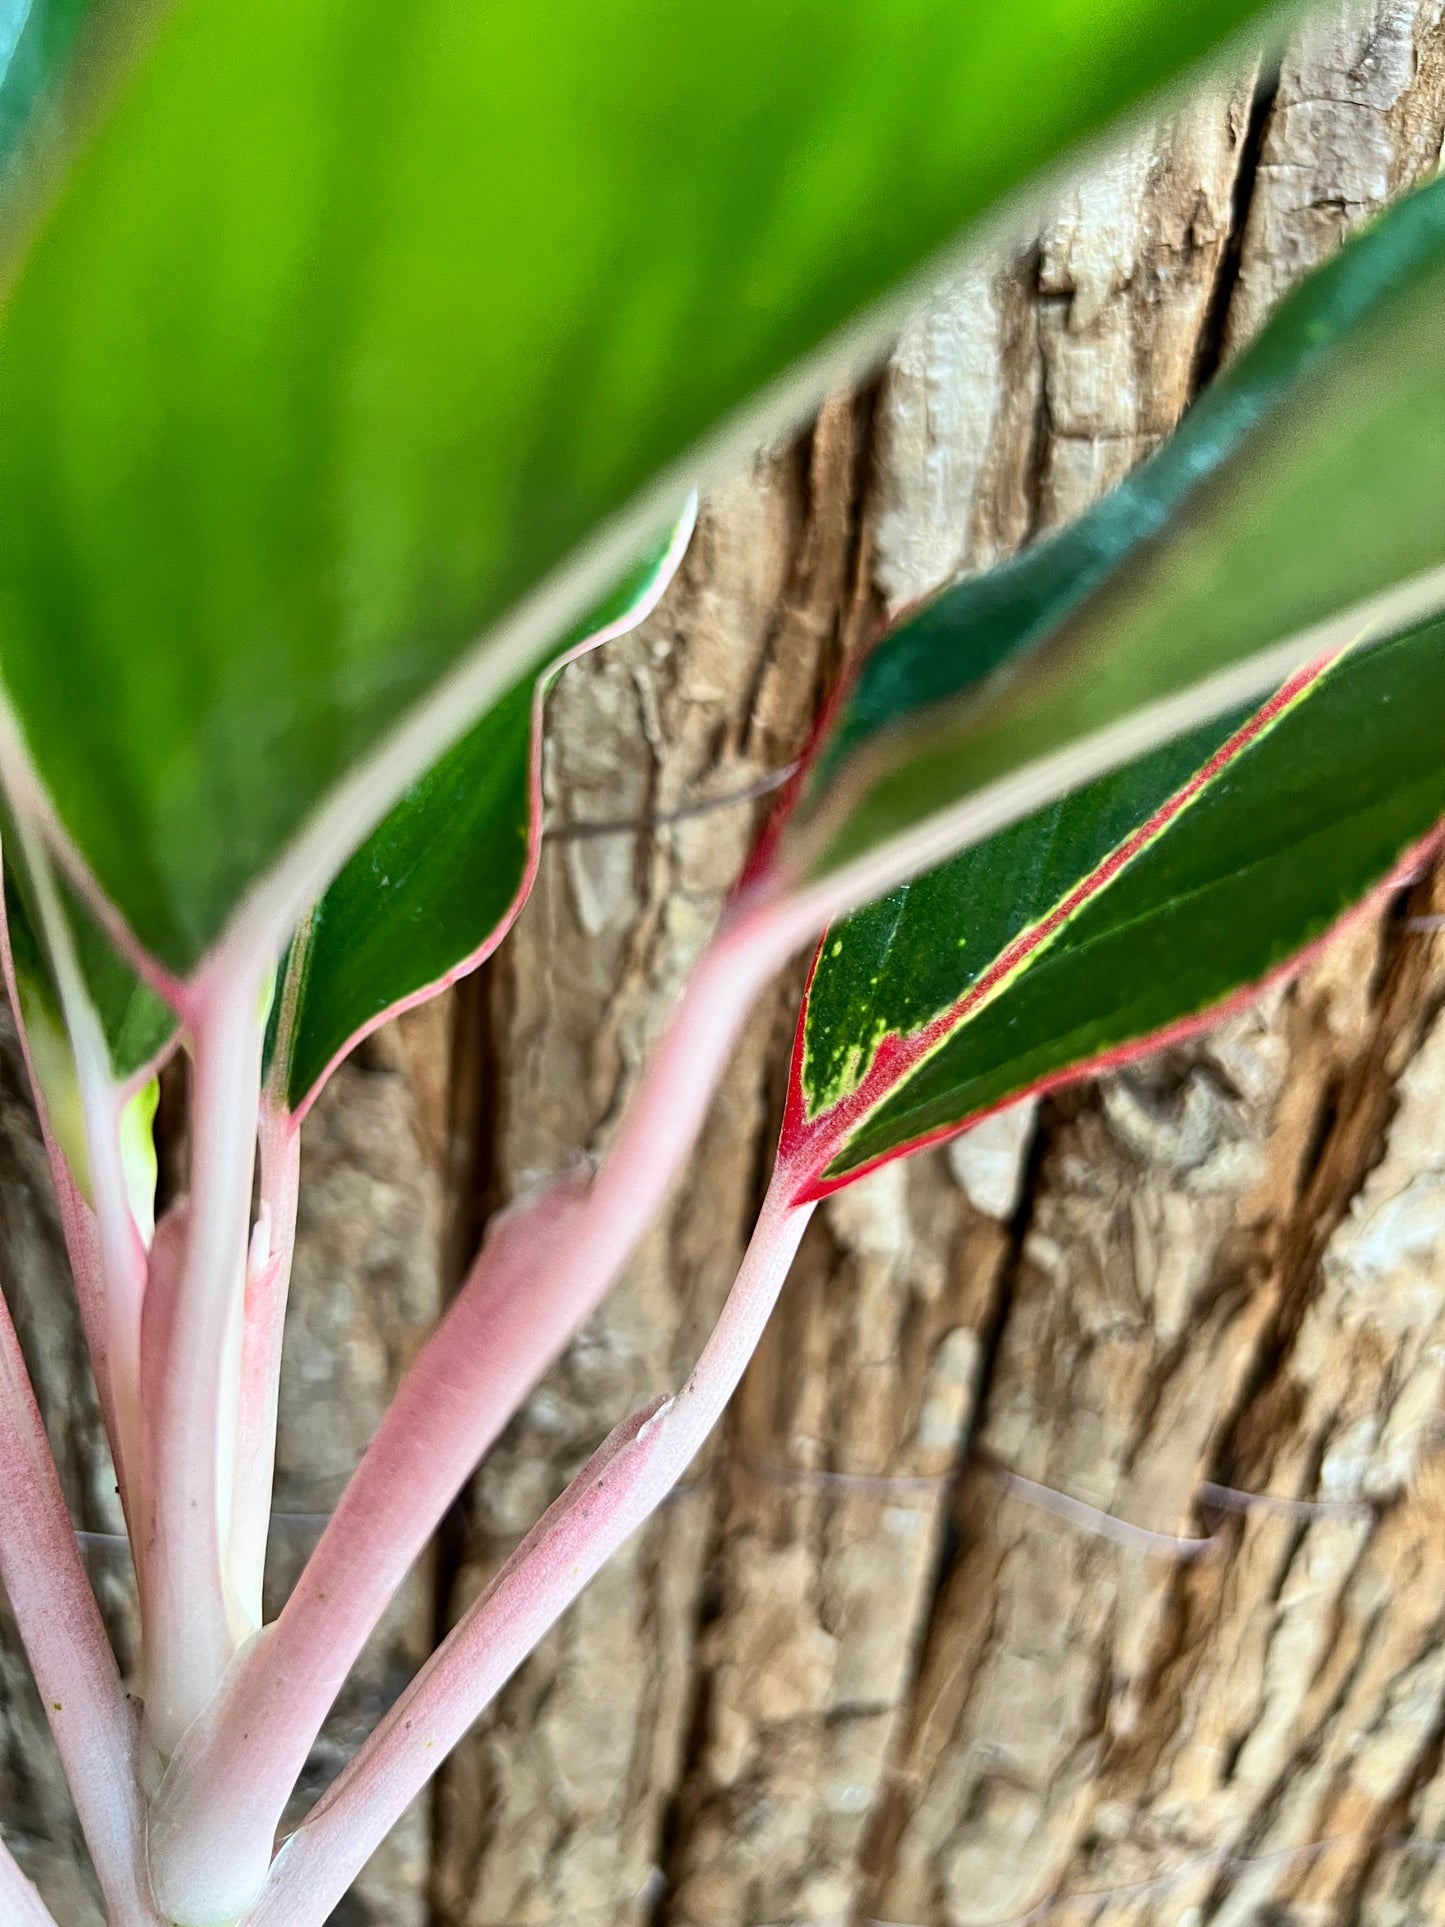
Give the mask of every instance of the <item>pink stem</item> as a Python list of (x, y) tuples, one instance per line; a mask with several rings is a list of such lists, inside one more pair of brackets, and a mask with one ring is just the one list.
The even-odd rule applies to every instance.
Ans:
[(88, 1582), (8, 1310), (0, 1303), (0, 1549), (0, 1570), (110, 1912), (112, 1927), (160, 1927), (145, 1882), (144, 1817), (139, 1784), (139, 1738), (136, 1718), (125, 1693)]
[[(92, 1223), (106, 1314), (107, 1343), (106, 1356), (117, 1436), (113, 1451), (122, 1504), (132, 1525), (137, 1512), (141, 1456), (140, 1421), (140, 1352), (142, 1309), (146, 1274), (146, 1251), (132, 1213), (125, 1181), (120, 1142), (121, 1096), (107, 1072), (78, 1047), (77, 1064), (80, 1077), (95, 1206)], [(56, 1186), (64, 1223), (67, 1206), (64, 1189)], [(78, 1295), (83, 1288), (77, 1273)]]
[(281, 1811), (324, 1717), (369, 1632), (470, 1470), (535, 1383), (599, 1303), (659, 1206), (705, 1115), (707, 1104), (758, 989), (798, 940), (792, 926), (768, 906), (730, 919), (699, 963), (601, 1167), (581, 1201), (572, 1186), (555, 1187), (490, 1237), (451, 1313), (416, 1361), (279, 1619), (240, 1657), (215, 1704), (180, 1744), (155, 1803), (151, 1836), (152, 1871), (160, 1896), (179, 1916), (204, 1927), (200, 1895), (224, 1892), (231, 1920), (254, 1895), (268, 1862)]
[(8, 1847), (0, 1840), (0, 1907), (8, 1927), (57, 1927), (54, 1919), (34, 1886), (22, 1871)]
[(214, 1694), (235, 1650), (240, 1623), (224, 1554), (223, 1527), (229, 1528), (247, 1241), (255, 1155), (264, 1019), (261, 1005), (265, 968), (244, 969), (225, 959), (192, 988), (189, 1020), (194, 1056), (190, 1198), (183, 1217), (184, 1243), (174, 1265), (161, 1263), (163, 1225), (158, 1228), (144, 1310), (142, 1341), (144, 1516), (143, 1613), (147, 1728), (162, 1754), (168, 1755)]
[(120, 1467), (119, 1435), (110, 1373), (105, 1290), (95, 1218), (76, 1185), (68, 1163), (52, 1132), (46, 1099), (36, 1070), (24, 1021), (3, 899), (0, 891), (0, 968), (24, 1060), (56, 1197), (57, 1207), (77, 1294), (81, 1318), (111, 1452), (123, 1492), (125, 1483)]
[(743, 1264), (718, 1323), (683, 1391), (619, 1426), (515, 1553), (283, 1848), (260, 1900), (243, 1927), (320, 1927), (380, 1841), (462, 1735), (596, 1572), (657, 1507), (688, 1465), (723, 1412), (762, 1333), (812, 1211), (813, 1203), (791, 1204), (794, 1173), (776, 1172)]
[(123, 1507), (129, 1504), (129, 1482), (121, 1440), (121, 1418), (112, 1379), (107, 1292), (97, 1220), (75, 1182), (63, 1153), (52, 1139), (43, 1116), (39, 1091), (32, 1079), (32, 1090), (40, 1113), (62, 1231), (74, 1283), (81, 1320)]
[(249, 1871), (236, 1877), (239, 1904), (229, 1893), (216, 1918), (231, 1919), (258, 1888), (269, 1860), (282, 1807), (318, 1729), (374, 1623), (485, 1447), (479, 1428), (507, 1406), (508, 1384), (496, 1385), (517, 1348), (517, 1327), (586, 1202), (581, 1184), (553, 1186), (536, 1204), (505, 1213), (492, 1225), (479, 1263), (401, 1385), (364, 1459), (364, 1474), (353, 1478), (279, 1620), (239, 1656), (213, 1706), (192, 1726), (174, 1755), (154, 1807), (150, 1849), (155, 1875), (169, 1908), (188, 1923), (208, 1920), (190, 1874), (182, 1870), (213, 1825), (220, 1837), (199, 1855), (210, 1882), (243, 1841), (249, 1843)]
[[(139, 1337), (146, 1254), (129, 1208), (119, 1147), (120, 1096), (109, 1075), (108, 1059), (97, 1060), (94, 1014), (78, 1008), (73, 982), (67, 1010), (81, 1092), (96, 1209), (86, 1202), (54, 1134), (25, 1024), (6, 918), (0, 894), (0, 961), (43, 1137), (87, 1345), (123, 1507), (132, 1521), (139, 1459)], [(37, 844), (30, 854), (39, 889), (51, 896), (50, 877), (44, 853)], [(67, 949), (68, 927), (52, 934), (62, 949)]]
[(262, 1101), (259, 1132), (260, 1208), (247, 1267), (237, 1421), (236, 1462), (228, 1549), (233, 1588), (242, 1613), (256, 1629), (261, 1625), (261, 1598), (274, 1475), (278, 1394), (283, 1332), (294, 1245), (299, 1188), (300, 1132), (297, 1120), (269, 1101)]

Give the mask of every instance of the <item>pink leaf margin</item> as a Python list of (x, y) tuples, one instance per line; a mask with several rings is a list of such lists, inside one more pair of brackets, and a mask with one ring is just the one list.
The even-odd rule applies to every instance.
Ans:
[(1181, 815), (1232, 763), (1314, 689), (1348, 651), (1333, 651), (1298, 671), (1222, 745), (1208, 761), (1038, 922), (1015, 938), (961, 998), (908, 1037), (890, 1032), (878, 1045), (866, 1076), (842, 1100), (814, 1117), (807, 1115), (803, 1078), (809, 995), (828, 937), (826, 930), (815, 948), (796, 1025), (778, 1157), (793, 1176), (795, 1202), (818, 1201), (899, 1158), (954, 1138), (986, 1118), (1029, 1097), (1047, 1095), (1134, 1061), (1211, 1027), (1276, 984), (1289, 981), (1351, 924), (1402, 885), (1445, 841), (1445, 823), (1411, 846), (1361, 903), (1351, 907), (1322, 934), (1260, 980), (1243, 986), (1202, 1010), (1023, 1085), (994, 1104), (900, 1144), (837, 1176), (826, 1176), (826, 1167), (845, 1147), (852, 1132), (969, 1018), (1008, 988), (1048, 943)]
[[(188, 978), (167, 970), (138, 940), (120, 909), (107, 894), (68, 831), (31, 758), (18, 719), (0, 691), (0, 770), (14, 802), (41, 827), (45, 843), (57, 864), (126, 964), (189, 1025), (204, 1001), (204, 983), (227, 944), (225, 933)], [(441, 977), (396, 1001), (359, 1028), (335, 1054), (293, 1114), (298, 1124), (336, 1067), (363, 1039), (392, 1018), (431, 999), (475, 969), (493, 953), (514, 923), (535, 881), (541, 841), (541, 727), (546, 698), (557, 675), (574, 660), (634, 629), (654, 611), (681, 564), (697, 524), (698, 498), (691, 492), (674, 526), (669, 544), (645, 590), (622, 615), (573, 646), (538, 672), (534, 690), (529, 770), (530, 835), (527, 863), (517, 892), (496, 928), (481, 945)], [(153, 1076), (177, 1046), (178, 1035), (124, 1086), (127, 1097)]]
[(298, 1128), (338, 1066), (361, 1042), (401, 1014), (424, 1005), (476, 970), (495, 952), (513, 926), (533, 889), (540, 861), (544, 801), (541, 768), (544, 714), (547, 698), (555, 682), (568, 665), (605, 644), (631, 632), (653, 613), (672, 581), (689, 546), (696, 523), (697, 500), (691, 497), (674, 529), (669, 545), (644, 591), (622, 615), (565, 651), (538, 674), (533, 690), (528, 768), (529, 814), (528, 846), (522, 877), (502, 917), (484, 941), (440, 977), (402, 997), (368, 1019), (336, 1051), (289, 1116)]

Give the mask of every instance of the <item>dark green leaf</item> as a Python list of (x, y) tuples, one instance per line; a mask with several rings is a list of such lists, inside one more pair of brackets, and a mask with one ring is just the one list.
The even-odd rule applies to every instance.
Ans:
[(1171, 790), (1213, 753), (1229, 723), (1195, 733), (1008, 829), (840, 923), (823, 938), (802, 1017), (786, 1146), (823, 1190), (1020, 1095), (1207, 1011), (1287, 962), (1385, 877), (1445, 813), (1445, 769), (1438, 720), (1445, 711), (1445, 623), (1437, 621), (1346, 656), (1215, 769), (1125, 863), (1111, 869), (1108, 856), (1142, 827)]
[[(327, 790), (532, 587), (731, 412), (1028, 174), (1257, 10), (1250, 0), (1026, 0), (1000, 8), (941, 0), (739, 0), (699, 7), (664, 0), (178, 0), (77, 163), (34, 243), (0, 331), (0, 668), (62, 819), (138, 936), (173, 972), (188, 971)], [(498, 689), (528, 669), (518, 640)]]
[[(530, 880), (540, 830), (536, 781), (536, 719), (543, 688), (553, 672), (524, 678), (410, 791), (346, 865), (320, 903), (301, 942), (304, 946), (291, 1019), (284, 1097), (294, 1111), (304, 1108), (333, 1062), (389, 1012), (473, 968), (495, 946), (519, 908)], [(607, 600), (558, 645), (557, 663), (604, 631), (615, 635), (638, 621), (672, 571), (692, 521), (687, 523), (634, 567)]]
[[(826, 869), (857, 856), (1026, 765), (1412, 579), (1445, 564), (1445, 180), (1394, 207), (1285, 303), (1262, 337), (1193, 407), (1170, 442), (1085, 517), (1005, 567), (950, 588), (884, 639), (865, 665), (783, 846), (797, 865)], [(1444, 582), (1426, 586), (1414, 620), (1445, 602)]]
[(177, 1033), (177, 1013), (130, 968), (94, 920), (81, 898), (61, 879), (61, 893), (73, 935), (81, 973), (104, 1032), (116, 1081), (123, 1083), (164, 1054)]

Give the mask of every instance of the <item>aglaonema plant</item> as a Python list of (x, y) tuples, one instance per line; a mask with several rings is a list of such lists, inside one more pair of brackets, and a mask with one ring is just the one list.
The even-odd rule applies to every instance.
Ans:
[[(595, 1174), (554, 1183), (497, 1218), (439, 1330), (417, 1358), (279, 1617), (261, 1624), (280, 1352), (306, 1110), (356, 1039), (478, 964), (506, 935), (537, 863), (541, 702), (560, 665), (643, 618), (687, 546), (690, 488), (887, 335), (877, 300), (1035, 169), (1233, 29), (1252, 8), (1133, 0), (981, 10), (917, 0), (673, 10), (662, 5), (226, 0), (94, 11), (33, 5), (0, 92), (8, 187), (0, 345), (0, 717), (7, 987), (20, 1024), (137, 1572), (142, 1660), (128, 1693), (111, 1657), (8, 1317), (0, 1317), (0, 1564), (115, 1927), (317, 1927), (451, 1745), (690, 1460), (739, 1380), (817, 1200), (885, 1160), (1207, 1015), (1292, 961), (1431, 837), (1445, 805), (1436, 721), (1445, 691), (1445, 186), (1403, 202), (1302, 289), (1154, 458), (1086, 517), (1001, 570), (950, 586), (879, 638), (829, 707)], [(276, 1828), (312, 1742), (366, 1636), (474, 1465), (616, 1276), (687, 1155), (738, 1030), (768, 977), (814, 943), (773, 1179), (727, 1308), (682, 1389), (623, 1419), (279, 1850)], [(154, 1078), (177, 1048), (191, 1061), (189, 1188), (155, 1221)], [(0, 1899), (22, 1924), (49, 1918), (12, 1859), (0, 1855)]]

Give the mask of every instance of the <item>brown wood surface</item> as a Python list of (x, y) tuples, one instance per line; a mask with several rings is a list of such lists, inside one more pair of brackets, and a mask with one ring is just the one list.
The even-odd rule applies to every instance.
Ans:
[[(743, 1392), (684, 1490), (609, 1568), (484, 1718), (339, 1910), (346, 1927), (980, 1927), (1022, 1918), (1123, 1927), (1422, 1927), (1445, 1920), (1445, 933), (1445, 887), (1429, 874), (1346, 930), (1303, 976), (1193, 1042), (865, 1180), (821, 1210)], [(568, 669), (551, 704), (545, 765), (549, 831), (533, 902), (483, 978), (380, 1036), (341, 1073), (310, 1125), (283, 1408), (274, 1584), (284, 1585), (439, 1306), (486, 1211), (605, 1146), (641, 1061), (744, 856), (766, 782), (796, 755), (823, 689), (880, 616), (960, 569), (986, 566), (1085, 507), (1164, 437), (1198, 388), (1351, 228), (1438, 165), (1445, 126), (1445, 25), (1439, 0), (1316, 13), (1275, 71), (1227, 76), (1090, 167), (1025, 247), (964, 269), (909, 325), (877, 377), (710, 497), (680, 579), (638, 634)], [(307, 1771), (308, 1799), (605, 1430), (686, 1370), (730, 1281), (762, 1183), (796, 1000), (795, 977), (770, 995), (738, 1049), (687, 1177), (615, 1294), (520, 1412), (373, 1643)], [(80, 1524), (113, 1530), (114, 1502), (23, 1081), (9, 1045), (0, 1058), (0, 1261)], [(0, 1648), (0, 1819), (66, 1927), (99, 1920), (72, 1814), (21, 1666)], [(121, 1650), (133, 1634), (124, 1562), (102, 1549), (91, 1560)]]

